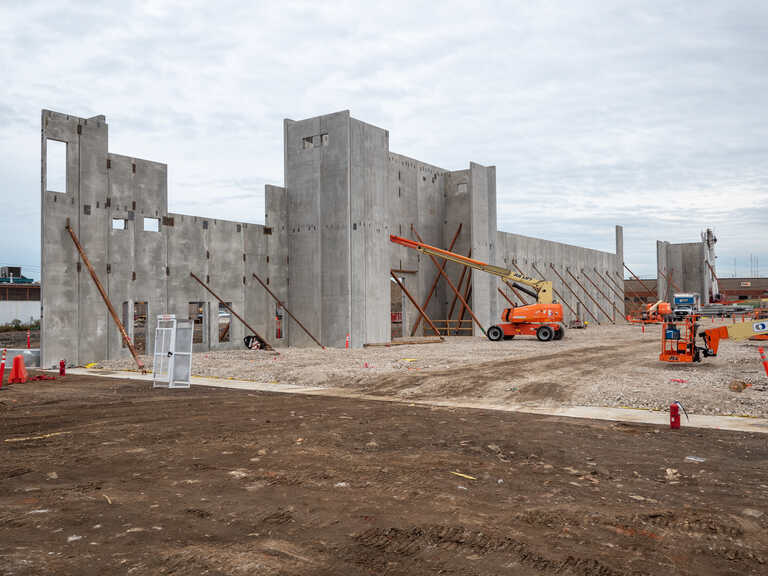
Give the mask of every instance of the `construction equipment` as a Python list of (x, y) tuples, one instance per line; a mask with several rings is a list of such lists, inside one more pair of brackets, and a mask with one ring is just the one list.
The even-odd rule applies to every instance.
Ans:
[[(678, 363), (700, 362), (701, 357), (713, 357), (717, 355), (720, 340), (728, 338), (735, 341), (744, 340), (757, 336), (768, 335), (768, 320), (753, 322), (744, 322), (712, 328), (699, 332), (699, 325), (696, 316), (690, 316), (678, 321), (669, 321), (664, 323), (662, 333), (661, 361)], [(696, 344), (696, 335), (701, 337), (704, 345), (700, 346)]]
[[(754, 308), (752, 318), (756, 321), (761, 321), (768, 322), (768, 300), (762, 300), (761, 303), (763, 307)], [(763, 340), (768, 341), (768, 333), (764, 334), (757, 334), (751, 337), (750, 340)]]
[(489, 327), (486, 333), (490, 340), (497, 341), (519, 335), (535, 335), (540, 341), (559, 340), (564, 336), (564, 328), (560, 323), (563, 318), (562, 304), (552, 302), (553, 287), (551, 281), (539, 280), (517, 272), (470, 258), (423, 243), (396, 236), (390, 234), (390, 241), (421, 252), (425, 254), (442, 258), (501, 278), (512, 286), (536, 299), (535, 304), (514, 307), (505, 309), (502, 314), (502, 323)]
[(635, 316), (636, 317), (629, 316), (628, 321), (632, 323), (663, 323), (667, 317), (672, 314), (672, 308), (670, 304), (662, 300), (660, 300), (653, 304), (646, 304), (645, 309), (641, 313), (639, 317)]

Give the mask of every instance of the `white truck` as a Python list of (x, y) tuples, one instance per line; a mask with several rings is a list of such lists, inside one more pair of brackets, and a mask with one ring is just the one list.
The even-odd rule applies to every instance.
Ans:
[(673, 297), (673, 313), (675, 317), (680, 318), (698, 313), (700, 305), (700, 297), (698, 293), (676, 293)]

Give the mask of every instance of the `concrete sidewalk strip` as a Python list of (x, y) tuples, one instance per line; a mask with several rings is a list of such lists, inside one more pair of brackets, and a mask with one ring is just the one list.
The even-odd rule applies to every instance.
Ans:
[[(553, 416), (660, 425), (669, 425), (669, 413), (639, 409), (585, 406), (523, 405), (519, 404), (495, 403), (467, 400), (439, 400), (435, 399), (419, 400), (408, 399), (391, 396), (380, 396), (363, 394), (347, 389), (260, 382), (192, 376), (192, 385), (243, 390), (295, 394), (304, 394), (364, 400), (456, 408), (465, 408), (526, 413)], [(683, 426), (745, 432), (768, 433), (768, 419), (734, 416), (698, 415), (692, 414), (689, 420), (683, 420)], [(152, 375), (128, 371), (113, 371), (93, 369), (76, 368), (68, 370), (69, 375), (86, 375), (133, 380), (152, 381)]]

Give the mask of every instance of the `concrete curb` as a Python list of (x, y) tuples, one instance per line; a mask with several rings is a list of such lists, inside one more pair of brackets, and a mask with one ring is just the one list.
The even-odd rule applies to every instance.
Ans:
[[(365, 394), (342, 388), (310, 387), (297, 385), (212, 378), (193, 376), (191, 380), (192, 385), (254, 391), (325, 396), (372, 401), (394, 402), (403, 404), (504, 411), (574, 418), (590, 419), (669, 426), (669, 413), (639, 409), (606, 407), (504, 404), (467, 400), (413, 400), (390, 396), (381, 396)], [(768, 433), (768, 419), (734, 416), (695, 415), (690, 415), (690, 420), (683, 420), (683, 427), (701, 428), (760, 433)], [(152, 375), (126, 371), (113, 371), (76, 368), (68, 370), (68, 374), (96, 376), (152, 382)]]

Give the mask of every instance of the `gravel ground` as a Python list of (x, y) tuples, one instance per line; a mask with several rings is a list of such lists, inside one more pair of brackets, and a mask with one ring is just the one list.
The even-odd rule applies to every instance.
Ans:
[[(759, 361), (758, 342), (721, 342), (719, 357), (704, 359), (700, 364), (680, 365), (663, 363), (658, 360), (660, 344), (660, 326), (648, 326), (643, 334), (638, 326), (618, 325), (614, 326), (591, 326), (585, 330), (569, 330), (564, 340), (545, 343), (525, 338), (495, 343), (483, 338), (454, 337), (443, 343), (357, 349), (281, 349), (279, 355), (270, 352), (241, 350), (200, 353), (193, 356), (193, 373), (202, 376), (310, 386), (337, 387), (359, 390), (367, 394), (396, 395), (404, 398), (433, 399), (450, 398), (509, 404), (539, 405), (544, 404), (612, 406), (665, 410), (674, 399), (681, 401), (689, 413), (730, 414), (768, 417), (768, 380)], [(100, 367), (113, 370), (134, 368), (131, 358), (101, 363)], [(145, 358), (146, 365), (151, 365), (151, 358)]]

